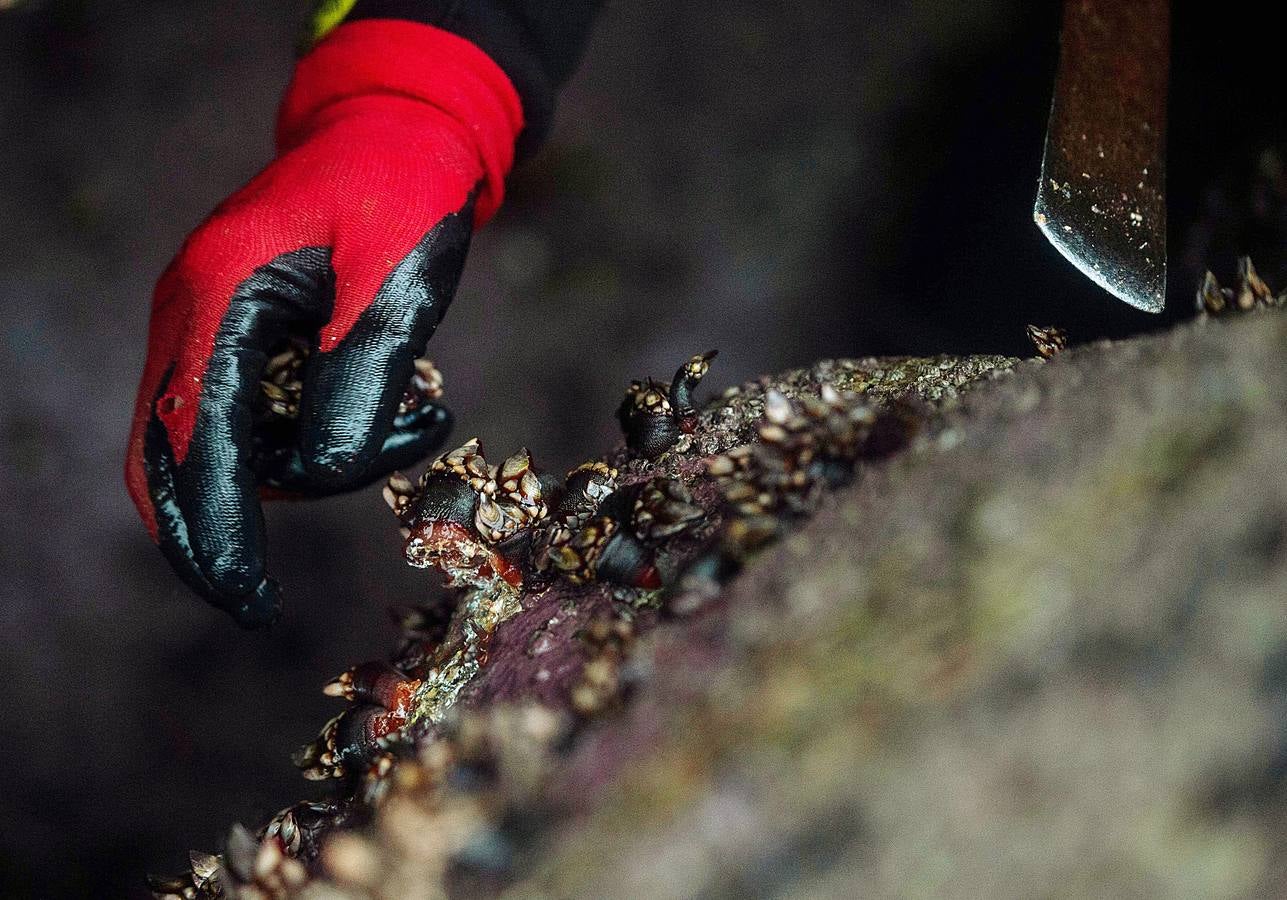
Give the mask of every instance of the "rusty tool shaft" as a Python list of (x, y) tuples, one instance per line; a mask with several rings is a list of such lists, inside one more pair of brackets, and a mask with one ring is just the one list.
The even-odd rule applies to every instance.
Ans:
[(1166, 253), (1165, 153), (1167, 84), (1169, 73), (1169, 0), (1065, 0), (1060, 60), (1034, 214), (1038, 226), (1059, 251), (1096, 283), (1128, 303), (1146, 311), (1161, 312), (1165, 303)]

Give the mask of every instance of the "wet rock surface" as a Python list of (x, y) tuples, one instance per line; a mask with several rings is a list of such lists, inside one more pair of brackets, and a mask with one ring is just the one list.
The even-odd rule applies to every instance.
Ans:
[[(756, 562), (697, 621), (659, 629), (637, 650), (637, 667), (651, 673), (628, 712), (587, 739), (561, 782), (576, 814), (545, 845), (515, 895), (848, 895), (858, 883), (875, 896), (1267, 896), (1282, 891), (1283, 658), (1287, 647), (1285, 524), (1287, 520), (1287, 380), (1283, 373), (1287, 323), (1273, 315), (1231, 324), (1199, 323), (1156, 338), (1076, 349), (1046, 364), (1024, 362), (998, 382), (967, 394), (918, 447), (882, 467), (868, 469), (793, 537)], [(596, 792), (566, 790), (587, 779), (604, 785)]]
[[(520, 594), (519, 611), (496, 626), (482, 664), (450, 712), (384, 769), (363, 776), (365, 813), (320, 838), (305, 896), (851, 896), (855, 883), (877, 896), (1266, 896), (1282, 890), (1282, 840), (1287, 570), (1287, 370), (1287, 320), (1267, 311), (1225, 321), (1203, 320), (1156, 337), (1070, 349), (1047, 361), (999, 357), (836, 361), (747, 384), (706, 405), (693, 435), (653, 463), (620, 457), (615, 464), (685, 479), (719, 531), (732, 518), (706, 474), (707, 461), (754, 437), (771, 390), (798, 401), (828, 386), (916, 409), (915, 434), (890, 458), (859, 462), (853, 482), (829, 492), (783, 536), (750, 554), (740, 574), (678, 613), (667, 604), (676, 582), (659, 592), (563, 583)], [(672, 551), (672, 574), (705, 545), (697, 538)], [(271, 838), (260, 844), (261, 869), (280, 864)]]

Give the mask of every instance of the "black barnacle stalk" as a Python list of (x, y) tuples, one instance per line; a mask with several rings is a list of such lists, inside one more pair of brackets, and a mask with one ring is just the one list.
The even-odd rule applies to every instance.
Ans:
[(578, 527), (596, 513), (600, 507), (618, 488), (618, 471), (599, 461), (591, 461), (578, 466), (567, 474), (558, 503), (554, 512), (554, 520), (571, 527)]
[(696, 426), (696, 412), (693, 402), (693, 395), (699, 383), (709, 370), (710, 363), (718, 353), (713, 350), (693, 357), (679, 368), (671, 382), (663, 383), (650, 379), (632, 382), (616, 413), (625, 435), (627, 446), (632, 452), (649, 459), (654, 459), (673, 446), (682, 433), (691, 433)]
[(316, 739), (299, 750), (294, 757), (295, 764), (309, 781), (347, 777), (379, 765), (385, 754), (405, 741), (404, 730), (410, 714), (415, 693), (422, 681), (386, 662), (370, 662), (353, 667), (328, 683), (323, 689), (324, 694), (350, 701), (353, 705), (327, 722)]
[(342, 778), (347, 774), (340, 760), (340, 755), (337, 751), (337, 730), (341, 719), (348, 711), (328, 720), (317, 737), (311, 742), (298, 749), (292, 756), (292, 762), (301, 772), (304, 778), (313, 781)]
[(665, 478), (656, 478), (615, 491), (608, 495), (589, 518), (557, 520), (538, 532), (533, 541), (532, 564), (537, 572), (562, 576), (574, 584), (605, 581), (643, 589), (654, 589), (660, 586), (660, 576), (656, 567), (656, 549), (664, 541), (690, 529), (704, 517), (704, 510), (693, 503), (690, 495), (680, 482)]
[(328, 721), (316, 739), (293, 754), (292, 760), (305, 779), (317, 781), (345, 778), (363, 771), (376, 763), (384, 752), (402, 737), (399, 728), (405, 721), (405, 716), (390, 715), (390, 711), (371, 704), (354, 705)]
[[(611, 518), (599, 515), (599, 510), (617, 490), (618, 471), (598, 460), (581, 465), (569, 472), (561, 489), (557, 491), (559, 500), (551, 517), (533, 532), (529, 548), (529, 565), (532, 575), (537, 578), (561, 576), (576, 584), (588, 583), (596, 579), (600, 559), (618, 529), (618, 523)], [(612, 573), (622, 574), (622, 570), (609, 568)]]
[[(563, 577), (575, 584), (605, 581), (648, 590), (660, 585), (654, 557), (659, 544), (692, 526), (703, 515), (678, 482), (660, 480), (618, 489), (618, 472), (601, 462), (586, 463), (571, 471), (562, 483), (536, 474), (525, 448), (497, 467), (488, 465), (476, 439), (434, 461), (417, 484), (397, 473), (387, 484), (384, 497), (402, 523), (407, 560), (414, 566), (439, 568), (455, 584), (483, 586), (500, 578), (516, 588), (528, 580)], [(692, 379), (700, 378), (697, 362), (689, 363)], [(681, 396), (691, 396), (691, 383)]]
[(396, 703), (408, 679), (405, 674), (386, 662), (376, 661), (357, 665), (333, 679), (324, 686), (323, 693), (328, 696), (341, 698), (351, 702), (377, 703), (389, 708)]
[(499, 577), (517, 587), (522, 581), (522, 570), (514, 557), (521, 557), (527, 538), (526, 531), (549, 515), (544, 499), (546, 485), (533, 469), (529, 452), (522, 448), (498, 467), (489, 465), (476, 438), (433, 461), (417, 483), (396, 472), (384, 490), (385, 499), (401, 521), (405, 540), (404, 552), (409, 563), (419, 568), (435, 567), (447, 574), (450, 584), (483, 585)]

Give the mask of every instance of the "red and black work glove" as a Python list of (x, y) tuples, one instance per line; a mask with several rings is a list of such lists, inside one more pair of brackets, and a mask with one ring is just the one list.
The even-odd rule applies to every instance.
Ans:
[[(398, 405), (414, 367), (456, 289), (473, 228), (485, 222), (498, 208), (523, 118), (519, 97), (501, 69), (477, 46), (453, 34), (414, 22), (372, 18), (342, 25), (300, 61), (282, 105), (275, 160), (196, 229), (160, 280), (154, 295), (148, 355), (135, 409), (126, 470), (129, 491), (155, 541), (186, 583), (248, 628), (269, 624), (280, 612), (279, 590), (265, 570), (265, 533), (259, 488), (307, 497), (356, 488), (439, 447), (451, 422), (445, 410), (433, 404), (399, 418)], [(309, 337), (313, 346), (305, 365), (296, 446), (257, 455), (254, 406), (267, 356), (291, 335)]]

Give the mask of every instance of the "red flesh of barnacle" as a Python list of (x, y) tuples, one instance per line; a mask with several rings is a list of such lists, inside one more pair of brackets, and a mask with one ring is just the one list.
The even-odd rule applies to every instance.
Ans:
[(394, 690), (391, 704), (388, 708), (388, 712), (377, 717), (371, 724), (370, 729), (373, 738), (382, 738), (399, 730), (406, 723), (410, 710), (411, 702), (415, 692), (421, 685), (421, 680), (417, 679), (400, 682)]
[[(454, 522), (434, 522), (414, 529), (404, 545), (409, 563), (422, 567), (433, 566), (449, 576), (473, 576), (466, 579), (471, 582), (487, 582), (499, 577), (515, 588), (522, 587), (522, 571), (482, 542), (468, 529)], [(461, 549), (469, 545), (475, 550), (472, 556), (465, 554)]]
[(654, 565), (648, 565), (639, 572), (635, 579), (634, 586), (641, 589), (652, 590), (660, 588), (662, 584), (659, 572)]

